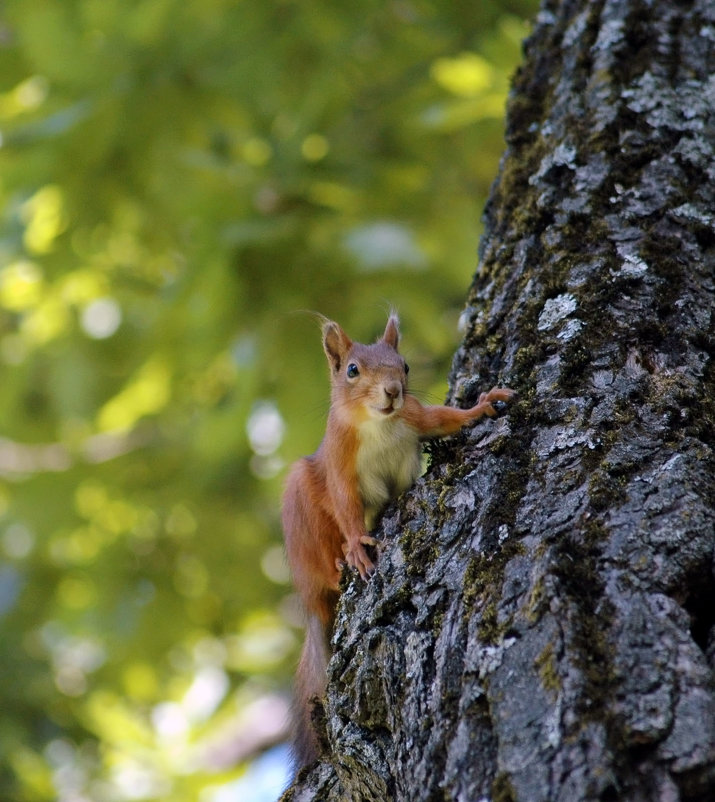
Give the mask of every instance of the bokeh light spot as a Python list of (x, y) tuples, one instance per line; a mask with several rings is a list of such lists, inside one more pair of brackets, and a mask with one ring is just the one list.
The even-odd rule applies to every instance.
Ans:
[(80, 320), (81, 327), (88, 336), (94, 339), (105, 339), (113, 335), (120, 326), (122, 319), (122, 314), (120, 306), (113, 298), (103, 297), (92, 301), (86, 306), (82, 312)]

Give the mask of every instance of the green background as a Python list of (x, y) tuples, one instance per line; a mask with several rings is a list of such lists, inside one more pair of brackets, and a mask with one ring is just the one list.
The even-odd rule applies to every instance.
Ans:
[(300, 644), (300, 619), (283, 563), (279, 514), (280, 482), (290, 461), (317, 448), (327, 407), (327, 371), (313, 310), (337, 319), (355, 339), (371, 340), (382, 331), (390, 303), (399, 309), (413, 388), (426, 400), (441, 401), (463, 300), (476, 265), (479, 219), (503, 146), (503, 107), (534, 1), (344, 0), (265, 2), (214, 0), (7, 0), (0, 9), (0, 317), (0, 797), (4, 800), (212, 800), (216, 788), (245, 771), (253, 746), (240, 748), (254, 710), (265, 723), (278, 718)]

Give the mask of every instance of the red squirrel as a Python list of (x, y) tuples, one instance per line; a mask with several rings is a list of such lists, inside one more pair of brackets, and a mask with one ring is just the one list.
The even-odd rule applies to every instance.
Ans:
[(450, 435), (471, 421), (496, 414), (492, 401), (509, 401), (515, 394), (508, 388), (495, 388), (481, 395), (477, 404), (466, 410), (440, 405), (423, 406), (407, 389), (408, 366), (398, 350), (400, 336), (398, 315), (391, 313), (382, 337), (371, 346), (353, 342), (336, 322), (325, 319), (322, 326), (323, 346), (330, 366), (331, 400), (325, 435), (317, 451), (293, 464), (284, 490), (282, 519), (287, 557), (295, 586), (307, 615), (306, 637), (296, 676), (294, 719), (294, 756), (298, 768), (316, 760), (318, 753), (316, 737), (311, 722), (312, 697), (324, 695), (331, 634), (341, 572), (346, 565), (356, 569), (365, 581), (375, 572), (375, 566), (365, 547), (378, 544), (369, 533), (386, 504), (412, 485), (420, 473), (421, 459), (420, 440)]

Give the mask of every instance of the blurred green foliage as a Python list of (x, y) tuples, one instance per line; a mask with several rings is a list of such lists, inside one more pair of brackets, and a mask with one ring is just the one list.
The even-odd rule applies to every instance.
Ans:
[(280, 716), (268, 702), (287, 689), (300, 633), (282, 558), (278, 505), (283, 467), (319, 443), (327, 404), (327, 375), (315, 321), (296, 310), (316, 310), (336, 318), (358, 340), (380, 333), (390, 302), (400, 309), (414, 385), (439, 399), (462, 303), (476, 260), (479, 215), (501, 154), (503, 104), (535, 1), (347, 0), (6, 0), (0, 11), (0, 609), (2, 624), (0, 707), (0, 797), (4, 800), (214, 799), (211, 789), (240, 772), (253, 747), (241, 748), (246, 711), (263, 700), (262, 717)]

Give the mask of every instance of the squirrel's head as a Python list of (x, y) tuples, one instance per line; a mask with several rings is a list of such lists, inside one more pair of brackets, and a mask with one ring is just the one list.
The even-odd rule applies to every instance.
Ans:
[(368, 345), (353, 342), (336, 322), (325, 320), (322, 327), (323, 345), (331, 370), (332, 405), (360, 422), (369, 418), (376, 419), (388, 418), (402, 408), (407, 387), (408, 366), (398, 351), (399, 339), (399, 319), (393, 311), (389, 317), (384, 333), (374, 344)]

